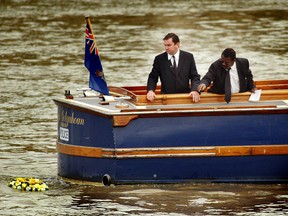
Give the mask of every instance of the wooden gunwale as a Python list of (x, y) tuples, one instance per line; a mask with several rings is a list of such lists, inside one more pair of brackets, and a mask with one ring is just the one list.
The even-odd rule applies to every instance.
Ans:
[[(137, 106), (152, 105), (158, 105), (163, 104), (161, 105), (178, 104), (193, 104), (191, 97), (187, 94), (160, 94), (160, 86), (157, 86), (156, 93), (156, 97), (153, 102), (147, 101), (146, 96), (147, 89), (146, 86), (126, 86), (119, 89), (119, 91), (117, 87), (109, 87), (111, 90), (111, 95), (120, 93), (124, 95), (132, 96), (131, 102)], [(288, 100), (288, 80), (262, 80), (258, 81), (254, 81), (258, 89), (262, 89), (261, 101), (266, 100)], [(209, 103), (215, 103), (215, 102), (219, 103), (224, 102), (224, 98), (222, 94), (217, 94), (207, 93), (207, 89), (205, 92), (202, 92), (200, 101), (199, 102), (200, 104)], [(231, 102), (249, 101), (248, 100), (251, 94), (250, 92), (232, 94)]]
[[(152, 102), (147, 101), (146, 96), (147, 95), (138, 95), (136, 100), (135, 105), (141, 106), (148, 105), (158, 105), (163, 104), (161, 105), (178, 104), (193, 104), (192, 97), (187, 94), (171, 94), (167, 95), (159, 94), (160, 95), (156, 95), (155, 100)], [(288, 100), (288, 89), (282, 89), (280, 90), (276, 89), (273, 89), (269, 90), (262, 90), (261, 98), (260, 101), (273, 100)], [(197, 103), (199, 104), (212, 103), (224, 103), (224, 96), (220, 94), (215, 94), (211, 93), (203, 92), (200, 97), (201, 97), (199, 102)], [(231, 101), (232, 102), (248, 102), (249, 98), (251, 94), (250, 92), (243, 92), (245, 93), (240, 93), (232, 94)]]
[[(255, 81), (255, 84), (258, 89), (266, 90), (277, 89), (288, 89), (288, 80), (257, 80), (259, 81)], [(134, 95), (146, 95), (147, 91), (147, 87), (145, 86), (124, 86), (122, 88), (134, 93)], [(156, 89), (156, 94), (160, 94), (160, 89), (162, 87), (158, 85)], [(206, 92), (212, 85), (212, 84), (204, 91)]]
[(288, 144), (266, 145), (256, 145), (234, 146), (206, 146), (184, 147), (164, 147), (156, 148), (158, 147), (150, 148), (114, 148), (116, 149), (109, 148), (78, 146), (56, 142), (57, 152), (68, 155), (88, 157), (99, 158), (116, 158), (120, 159), (129, 158), (152, 158), (175, 157), (196, 157), (203, 156), (201, 157), (214, 156), (214, 157), (221, 156), (229, 157), (234, 156), (257, 156), (284, 155), (288, 155)]

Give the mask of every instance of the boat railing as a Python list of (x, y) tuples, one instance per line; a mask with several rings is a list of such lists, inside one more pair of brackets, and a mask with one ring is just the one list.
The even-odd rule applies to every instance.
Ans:
[[(255, 84), (258, 89), (266, 90), (271, 89), (288, 89), (288, 80), (258, 80), (260, 81), (255, 81)], [(147, 91), (147, 87), (145, 86), (125, 86), (121, 88), (123, 88), (134, 93), (136, 95), (146, 95)], [(160, 91), (161, 87), (159, 84), (156, 88), (156, 94), (160, 94)], [(208, 90), (214, 84), (212, 84), (203, 92), (207, 92)]]
[[(131, 102), (137, 105), (153, 105), (184, 104), (189, 104), (193, 103), (192, 98), (187, 93), (183, 94), (160, 94), (160, 86), (157, 86), (156, 92), (156, 96), (155, 101), (151, 102), (146, 99), (146, 94), (147, 90), (146, 86), (133, 86), (115, 87), (111, 86), (109, 89), (111, 94), (115, 96), (128, 96), (131, 98)], [(255, 81), (257, 88), (262, 90), (261, 101), (280, 100), (288, 100), (288, 80), (267, 80), (263, 81)], [(207, 90), (201, 93), (201, 99), (199, 103), (219, 103), (224, 102), (224, 97), (220, 94), (216, 94), (208, 93)], [(241, 102), (248, 101), (251, 94), (251, 92), (245, 92), (243, 93), (237, 93), (232, 95), (231, 102)]]

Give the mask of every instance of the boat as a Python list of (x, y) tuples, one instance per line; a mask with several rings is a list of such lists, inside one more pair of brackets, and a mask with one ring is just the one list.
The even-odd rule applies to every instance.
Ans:
[(275, 183), (288, 182), (288, 80), (260, 80), (254, 82), (261, 93), (260, 98), (251, 101), (251, 92), (233, 94), (230, 103), (224, 102), (224, 96), (220, 94), (213, 94), (206, 91), (201, 93), (201, 99), (199, 103), (193, 103), (188, 94), (160, 94), (160, 86), (156, 89), (157, 96), (153, 102), (146, 100), (146, 86), (125, 86), (119, 87), (109, 86), (110, 97), (85, 89), (78, 91), (72, 95), (68, 89), (62, 98), (53, 99), (58, 108), (58, 135), (56, 144), (58, 153), (58, 175), (66, 178), (97, 182), (101, 182), (105, 185), (116, 184), (169, 183), (202, 182), (222, 182)]

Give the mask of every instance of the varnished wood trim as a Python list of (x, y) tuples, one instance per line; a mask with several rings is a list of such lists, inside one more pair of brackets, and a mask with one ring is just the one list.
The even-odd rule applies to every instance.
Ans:
[(174, 157), (182, 157), (217, 156), (221, 157), (228, 156), (246, 156), (269, 155), (288, 155), (288, 144), (278, 145), (271, 145), (249, 146), (220, 146), (198, 147), (190, 147), (152, 148), (120, 148), (116, 149), (108, 148), (93, 147), (81, 146), (76, 146), (57, 142), (57, 151), (60, 153), (69, 155), (86, 157), (105, 158), (116, 158), (120, 159), (129, 158), (151, 158)]
[(89, 157), (102, 158), (104, 154), (110, 157), (114, 153), (111, 151), (107, 151), (107, 152), (102, 148), (92, 147), (82, 146), (78, 146), (60, 143), (61, 142), (57, 142), (56, 144), (56, 148), (58, 152), (63, 154), (76, 156)]
[(288, 149), (287, 145), (279, 145), (281, 146), (276, 146), (276, 148), (273, 146), (267, 146), (263, 147), (259, 146), (255, 146), (251, 147), (251, 151), (253, 155), (275, 155), (273, 154), (282, 155), (288, 155)]
[(131, 120), (138, 118), (138, 115), (126, 115), (128, 116), (124, 115), (126, 116), (113, 116), (113, 122), (114, 120), (113, 126), (124, 126), (128, 125)]
[[(193, 102), (191, 96), (190, 97), (188, 93), (186, 94), (157, 94), (153, 102), (151, 102), (146, 99), (146, 95), (138, 95), (137, 98), (135, 105), (160, 105), (183, 104), (193, 104)], [(261, 94), (260, 101), (279, 100), (288, 100), (288, 89), (271, 89), (265, 90), (263, 89)], [(196, 104), (218, 103), (224, 103), (224, 95), (222, 94), (215, 94), (211, 93), (203, 92), (200, 97), (200, 101)], [(242, 93), (237, 93), (233, 94), (232, 93), (231, 102), (248, 102), (249, 98), (251, 94), (250, 92), (244, 92)]]
[(167, 107), (155, 109), (122, 109), (121, 112), (124, 113), (138, 112), (151, 111), (186, 111), (193, 110), (197, 111), (200, 110), (204, 111), (209, 110), (219, 110), (238, 109), (236, 110), (243, 109), (274, 109), (278, 107), (275, 105), (255, 105), (253, 106), (219, 106), (215, 107), (215, 106), (196, 107), (192, 107), (180, 108), (181, 107), (167, 108)]
[[(275, 89), (288, 89), (288, 80), (257, 80), (259, 81), (255, 81), (254, 83), (258, 89), (268, 90)], [(125, 89), (129, 91), (134, 93), (136, 95), (146, 95), (147, 93), (147, 87), (145, 86), (124, 86), (123, 89)], [(160, 94), (160, 90), (161, 86), (159, 85), (158, 85), (155, 90), (156, 94)], [(206, 90), (210, 88), (213, 85), (211, 84)]]
[(132, 101), (135, 101), (136, 100), (136, 96), (135, 93), (132, 92), (127, 89), (119, 87), (111, 86), (109, 86), (109, 91), (111, 95), (116, 96), (127, 96), (131, 97)]
[(265, 145), (261, 146), (238, 146), (220, 147), (216, 147), (216, 155), (219, 156), (240, 156), (259, 155), (288, 155), (288, 145)]
[(91, 157), (102, 157), (102, 148), (98, 148), (90, 147), (79, 146), (64, 144), (57, 142), (57, 146), (56, 147), (58, 152), (64, 154), (76, 156)]
[(190, 156), (202, 156), (215, 155), (215, 147), (186, 147), (188, 148), (182, 147), (178, 147), (180, 148), (151, 148), (145, 149), (147, 148), (129, 149), (116, 149), (115, 154), (116, 156), (117, 154), (117, 158), (134, 157), (175, 157), (179, 156), (183, 157)]
[(256, 86), (261, 85), (273, 85), (277, 84), (275, 85), (280, 84), (288, 84), (288, 80), (257, 80), (259, 81), (255, 81)]
[[(269, 108), (263, 109), (265, 108), (257, 109), (247, 109), (239, 110), (235, 109), (231, 110), (226, 109), (228, 110), (217, 111), (218, 109), (214, 108), (216, 109), (206, 110), (198, 110), (200, 111), (194, 110), (196, 111), (190, 110), (183, 110), (179, 112), (174, 111), (168, 112), (170, 110), (161, 110), (164, 111), (168, 111), (166, 112), (155, 112), (157, 111), (149, 113), (142, 113), (138, 114), (138, 118), (151, 118), (164, 117), (162, 116), (169, 117), (187, 117), (198, 116), (196, 117), (203, 116), (217, 116), (238, 115), (263, 115), (270, 114), (268, 115), (277, 114), (288, 114), (288, 109), (277, 109)], [(129, 115), (129, 113), (126, 114)]]

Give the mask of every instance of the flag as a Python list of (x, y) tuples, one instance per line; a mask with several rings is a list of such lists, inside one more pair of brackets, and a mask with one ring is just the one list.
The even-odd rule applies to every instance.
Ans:
[(97, 47), (96, 42), (96, 40), (93, 33), (92, 28), (89, 17), (86, 17), (86, 27), (85, 48), (85, 59), (84, 64), (90, 73), (89, 82), (89, 87), (92, 89), (105, 95), (109, 95), (109, 92), (105, 79), (102, 66)]

